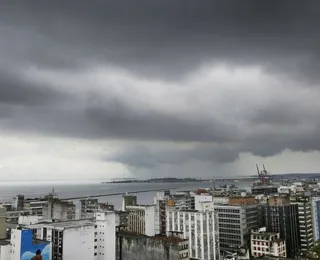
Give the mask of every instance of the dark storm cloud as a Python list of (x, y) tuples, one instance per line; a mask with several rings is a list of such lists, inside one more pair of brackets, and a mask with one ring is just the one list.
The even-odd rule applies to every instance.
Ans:
[[(35, 45), (36, 49), (29, 47), (32, 55), (28, 57), (40, 63), (57, 64), (71, 64), (74, 59), (78, 61), (93, 58), (127, 67), (151, 75), (171, 76), (194, 69), (194, 66), (202, 62), (223, 61), (239, 64), (263, 64), (274, 72), (281, 68), (286, 72), (306, 74), (307, 77), (318, 75), (319, 53), (319, 11), (320, 3), (316, 1), (221, 1), (171, 1), (165, 0), (147, 1), (143, 0), (131, 1), (87, 1), (35, 1), (31, 2), (5, 1), (2, 5), (0, 18), (3, 25), (19, 31), (24, 45)], [(46, 38), (42, 43), (35, 42), (20, 31), (34, 33)]]
[[(194, 148), (153, 151), (147, 148), (129, 150), (111, 159), (136, 167), (155, 167), (160, 164), (178, 164), (186, 162), (190, 158), (200, 161), (229, 162), (235, 160), (240, 152), (249, 152), (263, 156), (275, 155), (285, 149), (304, 151), (320, 149), (318, 133), (320, 122), (316, 115), (318, 106), (307, 98), (319, 95), (318, 78), (320, 67), (320, 37), (319, 33), (320, 1), (216, 1), (208, 0), (196, 1), (182, 0), (88, 1), (81, 0), (65, 1), (11, 1), (0, 2), (0, 119), (5, 118), (0, 124), (1, 130), (23, 133), (30, 132), (45, 135), (107, 139), (112, 138), (136, 141), (160, 141), (197, 142)], [(278, 100), (278, 94), (270, 95), (270, 101), (264, 106), (253, 105), (253, 112), (240, 114), (234, 119), (217, 117), (216, 107), (197, 110), (197, 115), (189, 115), (189, 107), (196, 103), (196, 92), (192, 92), (188, 108), (182, 111), (154, 109), (150, 104), (144, 106), (134, 95), (142, 95), (143, 91), (132, 94), (114, 95), (109, 91), (115, 83), (109, 83), (99, 92), (93, 82), (82, 83), (85, 98), (78, 96), (79, 89), (72, 90), (74, 86), (63, 85), (64, 80), (57, 75), (53, 83), (47, 80), (46, 85), (23, 77), (19, 73), (19, 69), (32, 65), (48, 71), (58, 69), (71, 74), (70, 78), (77, 78), (87, 64), (98, 66), (102, 64), (124, 68), (136, 75), (156, 81), (180, 84), (184, 76), (206, 64), (227, 64), (232, 67), (258, 66), (273, 76), (285, 76), (301, 88), (313, 87), (313, 94), (304, 96), (300, 104), (290, 102), (295, 90), (288, 85), (287, 97)], [(237, 109), (231, 102), (221, 108), (221, 113)], [(97, 103), (90, 98), (91, 94), (100, 98), (104, 102)], [(251, 95), (250, 90), (243, 89), (243, 95)], [(303, 125), (310, 125), (310, 129), (304, 129)], [(218, 87), (214, 84), (207, 89)], [(198, 144), (208, 143), (209, 147)], [(53, 88), (60, 84), (64, 87)]]
[(89, 123), (96, 126), (103, 134), (111, 137), (122, 138), (127, 138), (135, 140), (151, 140), (168, 141), (166, 140), (181, 142), (181, 141), (216, 142), (224, 142), (229, 141), (237, 137), (238, 134), (236, 126), (231, 126), (219, 121), (208, 123), (198, 120), (193, 120), (179, 117), (172, 115), (167, 115), (155, 112), (147, 112), (142, 114), (136, 113), (130, 109), (130, 107), (118, 103), (117, 109), (99, 108), (95, 108), (95, 107), (87, 109), (86, 113)]
[(42, 105), (46, 106), (49, 105), (56, 105), (61, 102), (66, 100), (70, 97), (64, 93), (62, 93), (54, 89), (46, 88), (43, 86), (35, 84), (29, 84), (18, 74), (8, 70), (8, 69), (0, 69), (0, 104), (3, 105), (5, 104), (10, 106), (11, 105), (34, 106), (38, 105), (38, 106)]
[(110, 157), (105, 159), (119, 162), (135, 168), (155, 168), (161, 165), (181, 165), (190, 161), (211, 162), (226, 163), (235, 161), (238, 157), (238, 152), (234, 149), (227, 149), (223, 147), (219, 147), (218, 145), (200, 145), (190, 149), (179, 149), (156, 151), (153, 150), (144, 146), (138, 146), (132, 149), (128, 149), (125, 153)]

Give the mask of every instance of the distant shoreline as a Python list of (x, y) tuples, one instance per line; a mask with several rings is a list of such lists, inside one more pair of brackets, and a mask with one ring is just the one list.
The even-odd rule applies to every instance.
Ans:
[(101, 182), (104, 184), (113, 184), (130, 183), (179, 183), (183, 182), (187, 183), (198, 182), (210, 182), (211, 180), (188, 178), (156, 178), (156, 179), (138, 180), (117, 180), (105, 182)]

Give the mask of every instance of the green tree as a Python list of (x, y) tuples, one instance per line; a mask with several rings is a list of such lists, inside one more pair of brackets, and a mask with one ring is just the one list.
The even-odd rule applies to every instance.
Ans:
[(313, 248), (313, 252), (316, 253), (318, 259), (320, 259), (320, 241), (318, 240), (315, 244)]

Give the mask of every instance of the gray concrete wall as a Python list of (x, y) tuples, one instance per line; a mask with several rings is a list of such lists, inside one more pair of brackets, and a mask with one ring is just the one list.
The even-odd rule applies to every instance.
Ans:
[(117, 260), (179, 260), (179, 249), (178, 245), (166, 241), (150, 238), (152, 237), (136, 236), (117, 236)]

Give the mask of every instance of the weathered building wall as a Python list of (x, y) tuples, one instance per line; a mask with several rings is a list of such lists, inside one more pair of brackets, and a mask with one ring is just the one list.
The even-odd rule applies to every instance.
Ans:
[(176, 260), (180, 259), (179, 256), (179, 245), (174, 243), (170, 243), (170, 242), (157, 239), (153, 239), (152, 237), (147, 237), (135, 235), (129, 236), (117, 236), (117, 260)]

